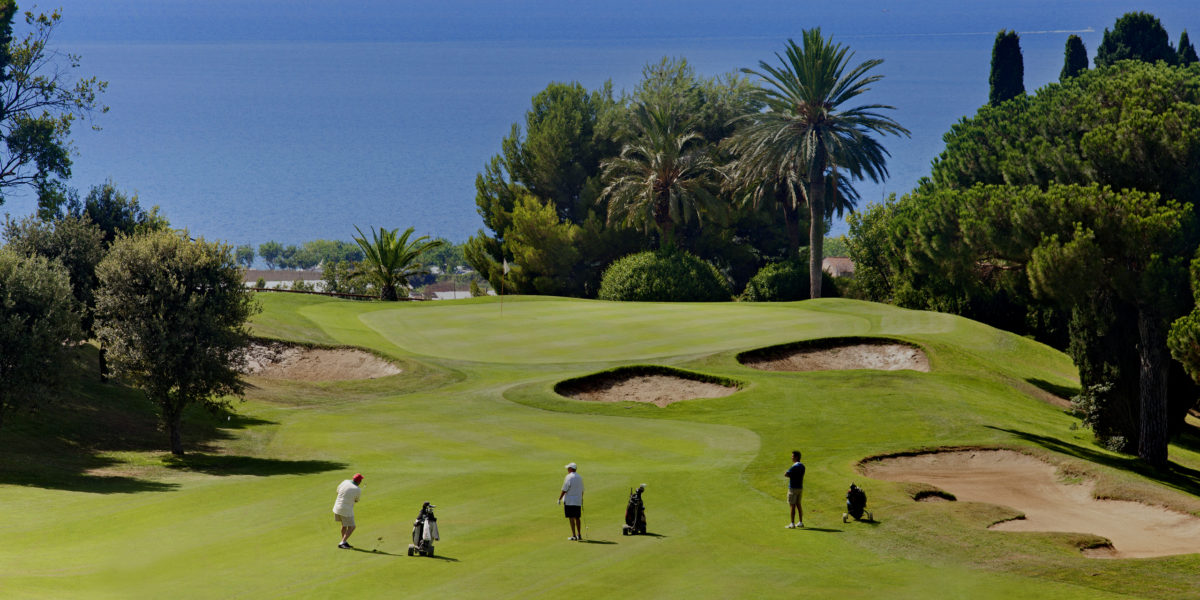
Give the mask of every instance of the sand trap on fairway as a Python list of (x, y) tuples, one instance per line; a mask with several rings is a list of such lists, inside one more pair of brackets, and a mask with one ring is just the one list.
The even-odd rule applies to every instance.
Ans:
[(402, 371), (396, 365), (367, 352), (351, 349), (336, 349), (308, 348), (279, 343), (265, 344), (255, 343), (248, 347), (243, 372), (252, 375), (269, 379), (285, 379), (307, 381), (321, 381), (369, 379), (397, 374)]
[(809, 341), (766, 348), (742, 353), (738, 358), (741, 363), (759, 370), (782, 371), (850, 370), (855, 369), (930, 371), (928, 358), (921, 349), (898, 341), (862, 338), (839, 338)]
[(927, 483), (951, 493), (960, 501), (981, 502), (1005, 506), (1024, 513), (1025, 518), (1000, 522), (989, 528), (994, 530), (1086, 533), (1107, 538), (1113, 547), (1084, 551), (1089, 556), (1115, 558), (1140, 558), (1200, 552), (1200, 518), (1159, 507), (1128, 501), (1098, 500), (1092, 496), (1092, 482), (1070, 485), (1059, 482), (1056, 467), (1036, 458), (1013, 451), (978, 450), (935, 453), (868, 461), (862, 471), (872, 478), (894, 481)]
[(701, 381), (673, 375), (622, 373), (618, 372), (598, 375), (560, 383), (556, 388), (557, 393), (579, 400), (599, 402), (614, 402), (629, 401), (651, 403), (661, 407), (680, 401), (702, 398), (714, 398), (727, 396), (739, 391), (737, 387)]

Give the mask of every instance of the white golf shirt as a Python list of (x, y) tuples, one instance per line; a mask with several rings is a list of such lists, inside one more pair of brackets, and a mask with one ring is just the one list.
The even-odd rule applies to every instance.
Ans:
[(361, 492), (361, 488), (354, 484), (352, 480), (345, 480), (337, 487), (337, 499), (332, 509), (335, 514), (348, 517), (353, 517), (353, 511), (354, 505), (359, 499)]
[(584, 485), (582, 479), (577, 472), (571, 472), (566, 475), (563, 485), (562, 491), (566, 492), (563, 501), (564, 505), (578, 506), (582, 506), (582, 498), (584, 490)]

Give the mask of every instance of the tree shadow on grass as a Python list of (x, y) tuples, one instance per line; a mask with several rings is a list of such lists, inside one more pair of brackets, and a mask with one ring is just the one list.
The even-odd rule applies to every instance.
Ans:
[(1051, 382), (1036, 378), (1027, 378), (1025, 381), (1046, 392), (1065, 400), (1069, 400), (1070, 398), (1079, 394), (1080, 390), (1078, 386), (1065, 386), (1056, 384)]
[(183, 471), (199, 472), (211, 475), (245, 475), (262, 476), (312, 474), (344, 469), (349, 465), (341, 462), (320, 460), (285, 460), (243, 456), (190, 453), (182, 456), (171, 456), (163, 460), (164, 466), (171, 469)]
[(1156, 468), (1136, 457), (1128, 456), (1116, 456), (1055, 438), (1012, 429), (990, 426), (988, 428), (1008, 433), (1052, 451), (1140, 475), (1148, 479), (1164, 484), (1193, 495), (1200, 495), (1200, 470), (1170, 462), (1166, 468)]
[(91, 475), (80, 472), (58, 472), (49, 477), (32, 471), (18, 471), (8, 472), (0, 471), (0, 485), (8, 485), (34, 487), (46, 489), (101, 494), (123, 494), (147, 492), (160, 492), (173, 491), (180, 486), (175, 483), (161, 482), (124, 476)]
[(1200, 453), (1200, 428), (1190, 423), (1184, 423), (1180, 431), (1171, 441), (1179, 447), (1190, 451)]

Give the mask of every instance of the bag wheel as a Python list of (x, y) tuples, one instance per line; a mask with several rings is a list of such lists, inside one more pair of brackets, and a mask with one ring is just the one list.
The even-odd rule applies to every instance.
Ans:
[(407, 550), (407, 555), (411, 557), (412, 556), (414, 555), (414, 548), (410, 545)]

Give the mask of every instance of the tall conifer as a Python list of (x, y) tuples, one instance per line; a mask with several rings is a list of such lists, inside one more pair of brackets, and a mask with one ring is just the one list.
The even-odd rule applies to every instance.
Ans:
[(1060, 82), (1064, 82), (1068, 79), (1076, 76), (1088, 69), (1088, 65), (1086, 49), (1080, 37), (1076, 35), (1070, 35), (1066, 43), (1064, 65), (1060, 75)]
[(1023, 82), (1024, 69), (1018, 34), (1014, 31), (1001, 30), (997, 35), (993, 48), (990, 78), (989, 104), (996, 106), (1007, 100), (1025, 94)]
[(1186, 30), (1184, 30), (1181, 35), (1178, 47), (1178, 63), (1183, 66), (1200, 61), (1194, 46), (1191, 44)]

